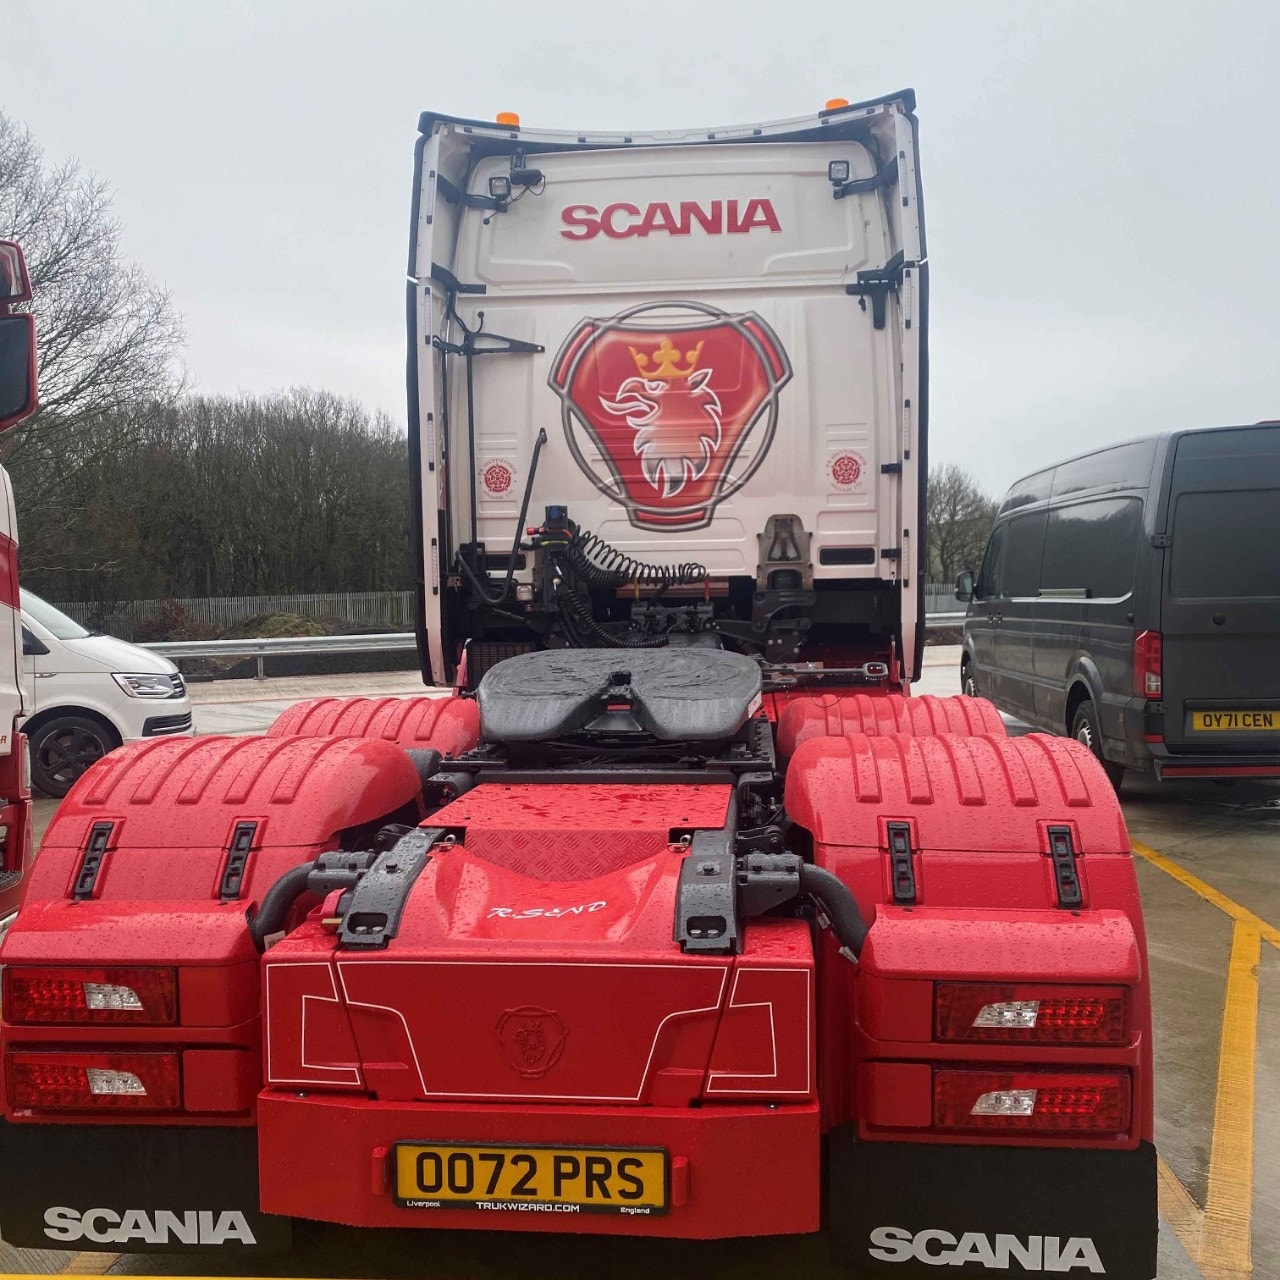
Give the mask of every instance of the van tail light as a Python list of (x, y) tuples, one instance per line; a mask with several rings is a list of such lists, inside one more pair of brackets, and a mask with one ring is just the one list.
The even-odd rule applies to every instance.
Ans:
[(177, 1021), (177, 976), (174, 968), (139, 968), (41, 967), (14, 965), (3, 969), (3, 1015), (10, 1025), (73, 1025), (92, 1024), (171, 1025)]
[(1136, 695), (1156, 700), (1162, 698), (1162, 636), (1160, 632), (1148, 630), (1142, 632), (1135, 637), (1133, 645), (1133, 690)]
[(989, 984), (941, 982), (936, 985), (935, 1014), (935, 1038), (941, 1041), (954, 1041), (1044, 1044), (1121, 1045), (1131, 1041), (1127, 1012), (1127, 991), (1121, 986), (1067, 986), (1043, 984)]
[(949, 1130), (1093, 1136), (1125, 1134), (1129, 1126), (1131, 1087), (1126, 1073), (1039, 1071), (937, 1070), (934, 1076), (934, 1121), (936, 1128)]
[(180, 1110), (179, 1054), (172, 1052), (104, 1053), (12, 1051), (6, 1055), (6, 1080), (8, 1103), (13, 1110), (94, 1112), (119, 1110), (156, 1112)]

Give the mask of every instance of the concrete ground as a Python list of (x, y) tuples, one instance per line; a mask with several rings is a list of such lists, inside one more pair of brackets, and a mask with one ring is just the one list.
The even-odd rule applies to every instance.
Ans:
[[(1122, 785), (1121, 800), (1135, 845), (1146, 912), (1155, 1015), (1156, 1135), (1161, 1158), (1161, 1226), (1159, 1280), (1280, 1280), (1280, 927), (1280, 784), (1188, 782), (1162, 785), (1130, 775)], [(293, 1256), (255, 1261), (252, 1271), (263, 1276), (494, 1278), (692, 1276), (741, 1280), (824, 1280), (848, 1274), (830, 1269), (822, 1240), (808, 1237), (706, 1244), (474, 1233), (368, 1233), (327, 1227), (305, 1231)], [(279, 712), (299, 698), (345, 693), (408, 695), (423, 689), (412, 673), (349, 677), (314, 677), (193, 687), (200, 732), (247, 733), (264, 731)], [(0, 1248), (0, 1269), (126, 1274), (246, 1274), (249, 1268), (198, 1258), (55, 1254)], [(958, 692), (958, 646), (928, 648), (919, 693)], [(56, 804), (37, 801), (38, 831), (48, 822)], [(1010, 720), (1011, 733), (1028, 729)]]

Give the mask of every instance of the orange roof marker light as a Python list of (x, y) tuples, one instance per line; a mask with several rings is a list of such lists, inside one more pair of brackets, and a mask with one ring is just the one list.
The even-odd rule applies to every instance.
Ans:
[(494, 120), (498, 125), (516, 127), (520, 127), (520, 117), (518, 113), (508, 111), (498, 112)]
[(841, 97), (833, 97), (826, 101), (824, 110), (836, 110), (850, 106), (849, 100)]

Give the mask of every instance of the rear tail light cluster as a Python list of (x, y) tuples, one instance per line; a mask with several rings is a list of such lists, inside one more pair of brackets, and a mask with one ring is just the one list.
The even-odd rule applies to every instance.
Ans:
[(1072, 987), (1044, 984), (938, 983), (936, 988), (935, 1035), (939, 1041), (993, 1042), (1035, 1044), (1122, 1045), (1131, 1039), (1128, 1023), (1126, 990), (1118, 986)]
[(158, 1112), (179, 1110), (181, 1105), (179, 1057), (175, 1052), (104, 1053), (15, 1051), (6, 1054), (6, 1082), (9, 1106), (18, 1110), (90, 1112), (108, 1110), (120, 1110)]
[(934, 1075), (934, 1121), (936, 1128), (959, 1131), (993, 1131), (1090, 1136), (1124, 1133), (1129, 1127), (1131, 1087), (1127, 1073), (1118, 1072), (937, 1070)]
[(1162, 634), (1156, 631), (1146, 630), (1135, 636), (1133, 647), (1133, 690), (1136, 695), (1158, 701), (1162, 696)]
[(135, 1025), (171, 1025), (177, 1022), (177, 971), (171, 968), (103, 968), (75, 967), (59, 968), (11, 966), (3, 970), (3, 1012), (6, 1022), (16, 1025), (71, 1025), (94, 1024)]

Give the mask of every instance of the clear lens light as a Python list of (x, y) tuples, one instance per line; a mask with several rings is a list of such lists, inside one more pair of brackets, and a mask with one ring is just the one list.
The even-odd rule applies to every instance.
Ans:
[(132, 697), (151, 698), (164, 698), (173, 696), (175, 690), (171, 679), (168, 675), (147, 673), (143, 674), (117, 673), (112, 677), (125, 693)]
[(1037, 1024), (1040, 1000), (1025, 1000), (994, 1003), (984, 1005), (979, 1011), (972, 1024), (973, 1028), (1034, 1029)]
[(1037, 1092), (1034, 1088), (996, 1091), (981, 1094), (973, 1105), (970, 1114), (976, 1116), (1011, 1116), (1028, 1117), (1034, 1115)]
[(88, 1067), (86, 1073), (90, 1092), (96, 1096), (113, 1095), (146, 1096), (147, 1092), (139, 1077), (132, 1072)]
[(83, 985), (87, 1008), (94, 1010), (131, 1011), (142, 1011), (144, 1007), (141, 1000), (135, 991), (127, 986), (86, 982)]

